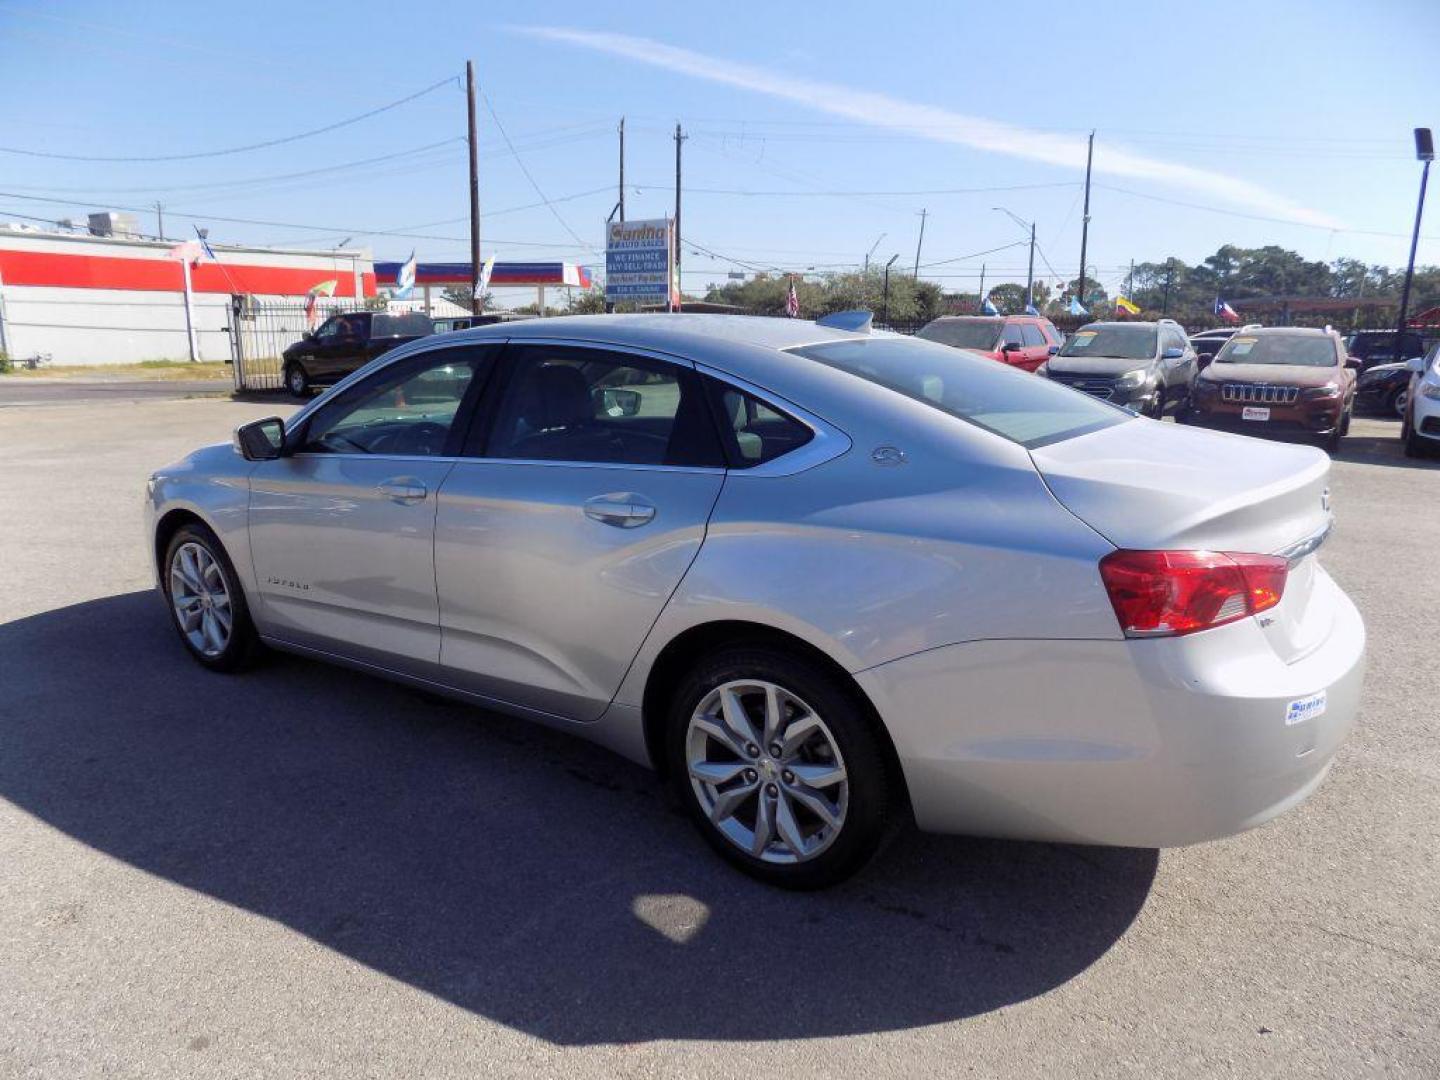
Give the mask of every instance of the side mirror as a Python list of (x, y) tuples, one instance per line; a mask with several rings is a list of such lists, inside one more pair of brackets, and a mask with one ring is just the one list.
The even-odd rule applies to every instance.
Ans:
[(1208, 367), (1214, 359), (1214, 354), (1207, 352), (1200, 352), (1197, 358), (1197, 364), (1199, 371)]
[(1422, 356), (1416, 356), (1407, 361), (1406, 366), (1409, 371), (1414, 373), (1423, 374), (1425, 370), (1425, 358)]
[(1021, 344), (1014, 342), (1005, 342), (1001, 347), (1001, 352), (1006, 353), (1018, 351), (1022, 348)]
[(283, 420), (278, 417), (269, 417), (239, 426), (234, 433), (234, 444), (239, 453), (248, 461), (277, 460), (283, 453), (285, 432)]
[(1061, 346), (1055, 345), (1050, 345), (1047, 351), (1047, 355), (1052, 357), (1058, 354)]
[(1177, 347), (1171, 346), (1164, 349), (1162, 355), (1162, 359), (1167, 360), (1174, 360), (1181, 359), (1184, 354), (1184, 349)]
[(1357, 371), (1362, 370), (1363, 365), (1361, 360), (1353, 357), (1347, 357), (1345, 364), (1345, 368)]
[(603, 410), (607, 415), (629, 417), (637, 415), (641, 404), (641, 396), (638, 391), (625, 389), (607, 388), (603, 391), (602, 406)]

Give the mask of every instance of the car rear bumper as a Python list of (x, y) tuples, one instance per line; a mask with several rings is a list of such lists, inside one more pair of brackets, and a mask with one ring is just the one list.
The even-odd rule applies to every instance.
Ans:
[[(1183, 638), (1101, 641), (989, 641), (945, 647), (869, 669), (857, 676), (878, 707), (896, 744), (918, 825), (927, 830), (1025, 839), (1147, 847), (1179, 846), (1224, 837), (1261, 824), (1304, 800), (1319, 786), (1356, 716), (1365, 666), (1365, 630), (1353, 603), (1321, 572), (1315, 586), (1334, 590), (1329, 632), (1302, 658), (1287, 664), (1276, 655), (1254, 618)], [(1295, 722), (1291, 709), (1323, 692), (1324, 709)]]

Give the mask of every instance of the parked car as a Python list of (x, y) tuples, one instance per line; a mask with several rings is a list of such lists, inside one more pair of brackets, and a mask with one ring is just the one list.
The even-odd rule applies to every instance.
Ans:
[(1345, 342), (1348, 354), (1356, 360), (1362, 373), (1378, 365), (1403, 362), (1423, 355), (1427, 350), (1427, 343), (1421, 333), (1407, 330), (1402, 337), (1398, 337), (1399, 345), (1397, 350), (1397, 331), (1390, 329), (1358, 331), (1348, 336)]
[(1033, 371), (1057, 351), (1063, 342), (1063, 337), (1047, 318), (1031, 316), (944, 316), (931, 321), (916, 334), (919, 338), (958, 348), (963, 348), (1028, 371)]
[(1096, 322), (1080, 327), (1038, 372), (1055, 381), (1151, 417), (1160, 418), (1170, 402), (1185, 401), (1198, 369), (1198, 359), (1179, 324), (1172, 320), (1153, 322)]
[(283, 375), (286, 388), (296, 397), (307, 397), (314, 386), (333, 384), (377, 357), (400, 345), (434, 333), (433, 324), (429, 318), (417, 312), (392, 313), (367, 311), (335, 315), (328, 319), (316, 330), (283, 351)]
[(1230, 339), (1194, 382), (1188, 407), (1177, 416), (1179, 422), (1227, 429), (1253, 435), (1285, 435), (1319, 439), (1330, 453), (1337, 453), (1349, 428), (1355, 397), (1357, 363), (1349, 358), (1343, 340), (1332, 330), (1291, 327), (1246, 327)]
[(1408, 404), (1408, 389), (1412, 372), (1409, 362), (1378, 364), (1358, 376), (1356, 386), (1356, 409), (1403, 418)]
[(1223, 327), (1203, 331), (1188, 335), (1190, 344), (1195, 351), (1202, 367), (1209, 363), (1222, 346), (1238, 331), (1236, 327)]
[(1408, 362), (1410, 377), (1407, 396), (1407, 409), (1402, 421), (1402, 439), (1406, 455), (1413, 458), (1440, 450), (1440, 341), (1431, 346), (1423, 358), (1415, 358)]
[(554, 318), (482, 328), (407, 344), (286, 419), (266, 418), (152, 476), (147, 493), (150, 551), (165, 605), (184, 646), (207, 669), (240, 670), (262, 644), (359, 668), (576, 733), (662, 771), (707, 842), (741, 869), (780, 886), (820, 887), (856, 870), (897, 818), (933, 831), (1144, 847), (1197, 843), (1254, 826), (1297, 804), (1320, 784), (1355, 715), (1364, 668), (1365, 632), (1357, 610), (1316, 561), (1331, 525), (1327, 458), (1313, 448), (1265, 444), (1146, 420), (959, 348), (787, 319), (675, 314)]

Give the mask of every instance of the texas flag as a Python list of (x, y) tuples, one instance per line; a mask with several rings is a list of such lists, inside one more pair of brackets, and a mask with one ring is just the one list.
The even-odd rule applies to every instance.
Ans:
[(1226, 302), (1221, 297), (1217, 295), (1213, 308), (1213, 314), (1218, 317), (1223, 319), (1228, 322), (1236, 322), (1240, 321), (1240, 317), (1236, 311)]

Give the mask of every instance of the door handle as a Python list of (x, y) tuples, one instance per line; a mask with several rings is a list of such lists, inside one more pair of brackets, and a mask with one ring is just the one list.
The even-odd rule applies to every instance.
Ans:
[(598, 496), (585, 501), (584, 512), (587, 517), (600, 523), (622, 528), (633, 528), (647, 523), (655, 517), (656, 510), (654, 506), (636, 496), (618, 494)]
[(377, 490), (383, 495), (397, 502), (413, 502), (422, 500), (428, 495), (428, 488), (422, 483), (414, 479), (406, 478), (384, 481), (377, 485)]

